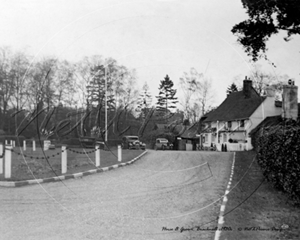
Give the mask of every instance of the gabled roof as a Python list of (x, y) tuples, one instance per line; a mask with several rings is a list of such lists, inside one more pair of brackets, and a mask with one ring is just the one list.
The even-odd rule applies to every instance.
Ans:
[(281, 122), (282, 122), (282, 118), (281, 115), (276, 115), (278, 116), (273, 116), (267, 117), (258, 125), (248, 134), (252, 136), (252, 135), (257, 133), (261, 128), (266, 128), (277, 125)]
[(204, 121), (204, 122), (219, 121), (229, 121), (241, 119), (245, 119), (249, 118), (265, 99), (265, 97), (263, 97), (259, 96), (255, 90), (251, 87), (251, 97), (247, 98), (245, 98), (243, 91), (234, 92), (229, 95), (222, 103), (217, 109), (210, 113)]
[(187, 126), (185, 130), (180, 136), (181, 138), (185, 138), (190, 139), (199, 138), (196, 136), (198, 133), (198, 123), (196, 123), (191, 126)]

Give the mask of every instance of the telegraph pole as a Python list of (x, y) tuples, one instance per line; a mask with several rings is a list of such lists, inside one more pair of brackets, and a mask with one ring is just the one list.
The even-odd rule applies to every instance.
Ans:
[(107, 128), (107, 72), (106, 67), (104, 68), (105, 72), (105, 142), (107, 142), (108, 135)]

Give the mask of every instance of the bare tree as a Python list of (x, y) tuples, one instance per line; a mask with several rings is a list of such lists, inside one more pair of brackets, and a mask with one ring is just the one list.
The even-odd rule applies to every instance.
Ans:
[[(285, 74), (286, 75), (277, 75), (273, 73), (268, 73), (264, 71), (263, 70), (261, 65), (255, 64), (249, 74), (252, 81), (252, 85), (253, 87), (259, 95), (264, 96), (265, 94), (265, 90), (267, 86), (271, 85), (274, 87), (276, 94), (277, 99), (281, 99), (282, 86), (285, 82), (286, 84), (289, 77), (289, 76)], [(239, 75), (234, 78), (234, 81), (238, 87), (239, 90), (242, 90), (243, 82), (242, 84), (243, 76)]]
[(12, 93), (11, 103), (12, 105), (17, 111), (21, 109), (25, 106), (27, 98), (28, 92), (28, 79), (29, 73), (30, 59), (25, 53), (21, 52), (17, 52), (12, 56), (11, 63), (10, 78), (13, 89), (13, 95)]
[(199, 115), (194, 111), (196, 111), (200, 110), (196, 107), (195, 109), (195, 103), (197, 100), (198, 91), (201, 85), (201, 81), (203, 77), (203, 73), (198, 73), (195, 68), (191, 68), (189, 73), (184, 72), (183, 76), (180, 79), (180, 83), (181, 89), (184, 95), (183, 100), (179, 103), (183, 106), (185, 119), (191, 119), (192, 116)]
[(46, 57), (34, 64), (31, 70), (30, 77), (28, 84), (28, 97), (29, 105), (37, 106), (38, 105), (42, 107), (47, 106), (49, 110), (49, 108), (54, 105), (56, 101), (55, 88), (55, 78), (57, 67), (58, 60), (54, 58), (50, 57)]
[(211, 104), (213, 99), (212, 84), (211, 86), (212, 80), (208, 78), (203, 78), (203, 80), (200, 84), (199, 88), (198, 89), (198, 98), (200, 103), (201, 109), (201, 115), (204, 115), (206, 112), (211, 106)]
[(3, 129), (4, 123), (5, 121), (3, 120), (6, 116), (9, 105), (9, 101), (10, 101), (14, 91), (13, 86), (10, 80), (9, 75), (10, 77), (11, 63), (12, 53), (11, 49), (7, 47), (4, 47), (0, 49), (0, 85), (0, 114), (1, 121), (0, 122), (0, 129)]
[(205, 114), (207, 110), (211, 107), (213, 93), (212, 92), (212, 86), (211, 84), (212, 80), (208, 78), (204, 77), (203, 73), (198, 73), (195, 68), (191, 68), (189, 74), (184, 72), (184, 76), (180, 79), (180, 85), (182, 90), (184, 94), (184, 99), (181, 103), (184, 108), (185, 119), (189, 119), (191, 124), (199, 120), (200, 117)]
[(76, 88), (74, 74), (75, 70), (74, 69), (74, 65), (65, 60), (57, 63), (57, 69), (55, 77), (55, 89), (56, 101), (56, 105), (62, 104), (67, 105), (70, 107), (72, 107), (75, 100), (74, 97), (74, 93), (76, 92)]

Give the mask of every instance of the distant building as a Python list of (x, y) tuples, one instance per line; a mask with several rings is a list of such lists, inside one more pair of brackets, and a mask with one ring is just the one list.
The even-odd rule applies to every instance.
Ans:
[(226, 146), (227, 151), (251, 150), (252, 149), (250, 132), (255, 128), (267, 117), (280, 115), (282, 113), (282, 109), (275, 101), (275, 90), (270, 86), (266, 91), (266, 96), (260, 96), (252, 86), (252, 81), (246, 78), (243, 82), (243, 87), (242, 91), (234, 92), (227, 96), (227, 97), (218, 108), (213, 111), (202, 118), (200, 123), (201, 127), (200, 134), (200, 145), (205, 148), (210, 148), (213, 144), (220, 152), (222, 149), (222, 144)]

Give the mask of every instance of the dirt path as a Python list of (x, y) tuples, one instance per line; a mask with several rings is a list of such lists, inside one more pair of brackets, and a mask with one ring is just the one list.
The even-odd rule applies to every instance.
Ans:
[(232, 161), (232, 153), (163, 151), (151, 151), (133, 165), (98, 174), (85, 177), (81, 179), (16, 188), (0, 188), (0, 239), (31, 239), (123, 239), (165, 239), (213, 239), (215, 231), (203, 229), (214, 229), (217, 225), (216, 219), (219, 214), (221, 201), (217, 201), (224, 193), (229, 177)]

